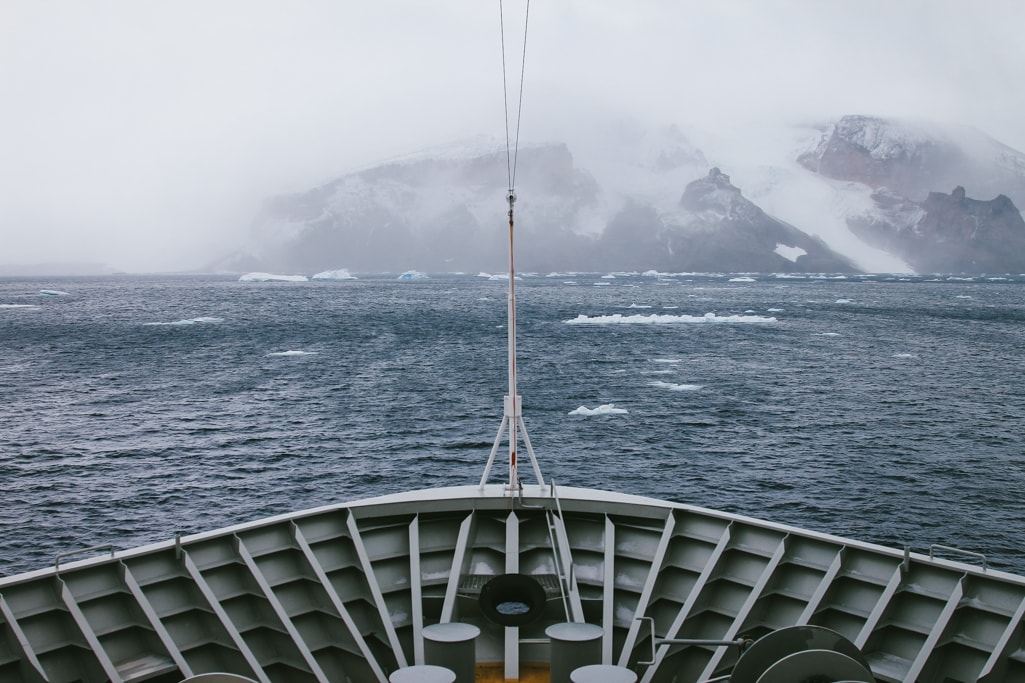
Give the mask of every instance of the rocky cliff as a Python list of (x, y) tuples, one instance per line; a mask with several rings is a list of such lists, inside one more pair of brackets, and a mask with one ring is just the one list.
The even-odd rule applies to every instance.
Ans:
[(963, 185), (975, 196), (985, 197), (1006, 194), (1020, 205), (1025, 205), (1025, 155), (997, 142), (974, 129), (852, 115), (844, 117), (827, 127), (813, 149), (798, 155), (798, 162), (807, 169), (834, 179), (858, 182), (875, 189), (884, 187), (911, 199), (922, 200), (931, 192)]
[(921, 273), (1025, 273), (1025, 222), (1015, 204), (1004, 194), (987, 201), (968, 198), (964, 187), (958, 186), (950, 194), (932, 192), (921, 202), (913, 201), (886, 190), (874, 192), (875, 210), (851, 217), (849, 221), (853, 230), (867, 241), (899, 255)]
[[(656, 185), (672, 178), (707, 173), (706, 177), (674, 190), (679, 201), (663, 201), (658, 192), (624, 193), (601, 185), (588, 171), (577, 167), (566, 144), (528, 146), (520, 151), (517, 166), (518, 199), (516, 210), (518, 269), (542, 271), (648, 270), (687, 271), (850, 272), (857, 267), (821, 242), (766, 214), (741, 194), (717, 168), (709, 173), (702, 157), (684, 146), (656, 152), (644, 169), (634, 169), (633, 174), (657, 174)], [(507, 236), (504, 194), (508, 171), (504, 151), (478, 144), (440, 150), (363, 169), (305, 193), (278, 197), (268, 201), (255, 224), (250, 246), (217, 265), (222, 269), (307, 272), (342, 266), (363, 271), (461, 271), (500, 270), (506, 267)]]
[[(848, 228), (867, 243), (903, 258), (916, 272), (998, 273), (1025, 271), (1025, 226), (1015, 202), (1025, 202), (1025, 156), (975, 131), (893, 121), (863, 116), (847, 116), (826, 129), (815, 148), (799, 156), (797, 161), (808, 170), (834, 179), (858, 183), (871, 188), (870, 206), (846, 216)], [(965, 187), (970, 185), (976, 198), (997, 196), (993, 199), (970, 198)], [(940, 189), (957, 186), (949, 195)]]
[[(810, 144), (762, 163), (715, 164), (675, 126), (652, 130), (616, 125), (596, 142), (576, 141), (583, 153), (579, 158), (566, 143), (522, 145), (517, 162), (517, 266), (524, 271), (615, 270), (811, 272), (886, 271), (1021, 272), (1017, 206), (1025, 204), (1025, 156), (974, 130), (849, 115), (820, 129)], [(442, 272), (505, 269), (507, 242), (505, 193), (509, 171), (503, 143), (478, 138), (357, 169), (310, 191), (268, 200), (254, 223), (250, 243), (214, 265), (218, 269), (309, 272), (342, 267), (365, 272), (416, 270)], [(945, 196), (951, 187), (966, 189)]]
[(691, 182), (685, 188), (675, 210), (660, 215), (646, 206), (634, 205), (621, 212), (607, 227), (601, 239), (605, 252), (618, 254), (627, 268), (636, 269), (647, 267), (665, 271), (725, 272), (855, 272), (858, 268), (847, 259), (829, 249), (822, 241), (770, 216), (748, 199), (731, 182), (730, 177), (713, 167), (705, 177)]

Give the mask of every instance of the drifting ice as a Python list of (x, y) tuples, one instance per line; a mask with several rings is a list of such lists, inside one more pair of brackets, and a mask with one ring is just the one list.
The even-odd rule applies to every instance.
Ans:
[(609, 414), (626, 414), (629, 412), (625, 409), (617, 408), (612, 404), (603, 404), (591, 410), (583, 405), (568, 413), (570, 415), (583, 415), (587, 416)]
[(691, 323), (774, 323), (778, 320), (774, 317), (769, 317), (753, 315), (741, 315), (719, 316), (710, 312), (702, 316), (651, 314), (653, 315), (628, 315), (616, 314), (590, 317), (582, 314), (574, 319), (564, 320), (568, 324), (668, 324)]

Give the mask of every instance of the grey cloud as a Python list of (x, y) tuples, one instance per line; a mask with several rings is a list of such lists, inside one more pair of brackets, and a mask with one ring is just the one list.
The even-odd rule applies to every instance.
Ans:
[[(134, 271), (197, 266), (243, 231), (265, 196), (312, 186), (352, 167), (463, 135), (503, 132), (497, 2), (395, 0), (365, 3), (328, 1), (105, 2), (9, 0), (0, 5), (0, 263), (91, 259)], [(1025, 3), (1001, 0), (981, 4), (958, 1), (786, 0), (741, 2), (566, 0), (531, 4), (523, 135), (556, 139), (612, 112), (706, 130), (711, 141), (757, 140), (760, 123), (855, 113), (932, 117), (974, 125), (1019, 149), (1025, 149), (1025, 131), (1019, 125), (1025, 50), (1016, 33), (1025, 22)], [(506, 0), (510, 53), (516, 53), (523, 0)]]

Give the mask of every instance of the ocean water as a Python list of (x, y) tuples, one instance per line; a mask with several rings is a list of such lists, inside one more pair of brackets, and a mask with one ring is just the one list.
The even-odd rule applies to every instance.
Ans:
[[(922, 552), (935, 543), (984, 553), (993, 567), (1025, 573), (1025, 278), (799, 279), (758, 276), (743, 282), (729, 276), (525, 276), (517, 285), (519, 382), (528, 432), (544, 474), (559, 484), (612, 489), (685, 502)], [(304, 508), (413, 488), (477, 483), (500, 423), (506, 380), (506, 283), (473, 276), (439, 276), (403, 282), (387, 276), (328, 282), (239, 282), (235, 277), (127, 277), (0, 280), (0, 575), (53, 565), (55, 554), (101, 544), (128, 547)], [(500, 462), (491, 479), (500, 482), (507, 470)]]

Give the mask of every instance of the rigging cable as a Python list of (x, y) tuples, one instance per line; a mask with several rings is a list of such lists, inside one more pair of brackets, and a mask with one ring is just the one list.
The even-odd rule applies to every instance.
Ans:
[(499, 0), (502, 56), (503, 86), (503, 92), (505, 112), (506, 146), (508, 183), (510, 192), (515, 189), (516, 169), (521, 117), (522, 113), (523, 91), (526, 59), (527, 31), (529, 24), (529, 18), (530, 0), (526, 1), (523, 36), (523, 44), (516, 118), (515, 138), (511, 142), (509, 114), (508, 79), (507, 73), (504, 16), (504, 8), (502, 0)]

